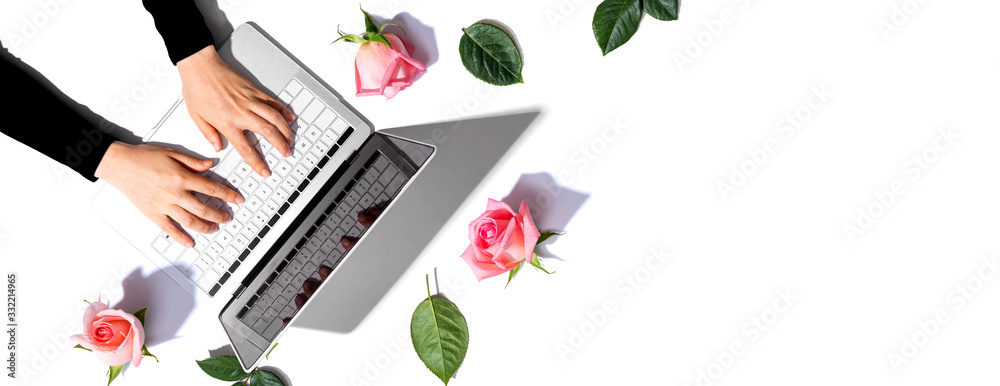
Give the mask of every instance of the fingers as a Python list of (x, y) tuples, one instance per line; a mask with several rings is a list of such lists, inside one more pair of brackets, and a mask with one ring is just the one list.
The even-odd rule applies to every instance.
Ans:
[[(275, 110), (274, 105), (264, 102), (251, 104), (251, 111), (267, 121), (275, 127), (281, 134), (284, 138), (286, 143), (291, 144), (293, 139), (291, 130), (288, 124), (289, 120), (282, 116), (280, 112)], [(277, 102), (278, 107), (282, 105)]]
[(297, 309), (301, 309), (305, 303), (308, 298), (308, 297), (303, 294), (297, 294), (294, 299), (294, 303), (295, 303)]
[(244, 135), (232, 135), (227, 137), (232, 145), (244, 161), (246, 161), (257, 174), (263, 177), (269, 177), (271, 174), (267, 167), (266, 163), (259, 157), (252, 145), (251, 146)]
[(343, 236), (341, 240), (341, 245), (345, 250), (346, 251), (350, 251), (356, 243), (357, 242), (357, 238), (348, 236)]
[(193, 240), (174, 225), (170, 218), (166, 216), (161, 216), (161, 220), (155, 221), (162, 231), (168, 236), (180, 244), (188, 248), (190, 248), (194, 246)]
[(287, 107), (281, 102), (267, 94), (263, 94), (259, 99), (281, 115), (284, 121), (289, 122), (294, 122), (296, 117), (294, 113)]
[(200, 176), (196, 176), (186, 188), (192, 191), (204, 194), (208, 196), (216, 197), (230, 203), (238, 204), (242, 204), (244, 200), (242, 196), (237, 192), (222, 184)]
[(188, 197), (183, 198), (179, 205), (190, 213), (209, 222), (219, 224), (227, 223), (230, 219), (229, 215), (200, 201), (192, 195), (184, 195)]
[(327, 266), (321, 266), (318, 271), (321, 280), (326, 280), (332, 272), (331, 268)]
[(213, 224), (199, 218), (178, 205), (173, 205), (167, 212), (166, 214), (180, 225), (190, 230), (204, 234), (216, 232), (219, 229), (217, 224)]
[(220, 133), (210, 124), (199, 116), (192, 116), (193, 120), (197, 126), (199, 130), (217, 152), (221, 151), (221, 140)]
[(308, 297), (312, 297), (315, 293), (321, 283), (320, 281), (316, 279), (310, 278), (303, 283), (303, 293)]
[(176, 151), (169, 151), (168, 153), (170, 157), (174, 159), (189, 169), (196, 172), (201, 172), (209, 169), (212, 165), (212, 161), (199, 159)]
[(247, 129), (262, 136), (278, 150), (283, 156), (288, 157), (292, 155), (291, 148), (289, 144), (290, 140), (290, 129), (288, 140), (272, 123), (256, 115), (249, 118), (250, 122), (246, 125)]

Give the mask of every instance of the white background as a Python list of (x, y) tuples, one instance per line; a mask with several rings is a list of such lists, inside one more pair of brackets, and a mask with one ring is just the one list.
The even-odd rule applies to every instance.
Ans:
[[(349, 33), (364, 29), (356, 2), (222, 0), (219, 5), (234, 26), (254, 20), (381, 129), (535, 107), (543, 112), (359, 327), (346, 335), (294, 329), (286, 334), (266, 365), (281, 368), (293, 384), (440, 384), (414, 354), (406, 336), (411, 311), (425, 295), (424, 275), (437, 267), (444, 293), (457, 303), (470, 323), (471, 345), (453, 385), (560, 384), (693, 384), (707, 371), (700, 384), (983, 384), (996, 382), (1000, 290), (982, 260), (998, 251), (998, 117), (1000, 74), (995, 2), (849, 0), (834, 2), (709, 0), (684, 2), (680, 20), (668, 23), (645, 17), (637, 34), (623, 47), (602, 58), (589, 27), (597, 1), (365, 1), (362, 6), (384, 19), (405, 11), (434, 30), (434, 38), (438, 59), (415, 85), (393, 99), (353, 97), (353, 46), (330, 46), (338, 23)], [(103, 384), (105, 369), (89, 353), (71, 349), (62, 331), (79, 332), (80, 302), (101, 292), (121, 296), (121, 278), (138, 266), (150, 275), (149, 263), (88, 209), (96, 185), (6, 137), (0, 143), (5, 182), (0, 190), (0, 253), (3, 271), (19, 272), (20, 307), (19, 366), (26, 384)], [(179, 80), (149, 16), (137, 1), (65, 1), (48, 17), (44, 1), (5, 2), (0, 21), (2, 43), (83, 105), (140, 135), (153, 126), (180, 93)], [(567, 261), (548, 260), (554, 276), (526, 269), (506, 291), (504, 277), (477, 282), (459, 255), (467, 244), (467, 224), (484, 209), (487, 197), (503, 198), (521, 174), (541, 171), (569, 176), (562, 185), (591, 196), (551, 248)], [(217, 383), (201, 373), (194, 361), (226, 343), (211, 309), (196, 309), (174, 340), (149, 348), (161, 358), (127, 370), (115, 384)], [(489, 88), (463, 70), (457, 49), (462, 28), (487, 17), (504, 22), (516, 33), (524, 54), (524, 85)], [(851, 242), (844, 224), (857, 224), (860, 208), (872, 209), (877, 217)], [(905, 191), (883, 210), (874, 195), (898, 181)], [(740, 166), (751, 171), (729, 195), (718, 190)], [(784, 116), (797, 113), (810, 118), (791, 134), (779, 128)], [(921, 328), (939, 309), (948, 316), (928, 338)], [(904, 339), (920, 343), (895, 369), (888, 356), (903, 353)], [(771, 140), (778, 148), (759, 164), (749, 156)], [(36, 125), (18, 130), (47, 130), (43, 112), (4, 111), (37, 116)], [(833, 94), (824, 102), (806, 108), (815, 87)], [(663, 265), (649, 264), (650, 248), (671, 254)], [(879, 22), (893, 23), (894, 7), (905, 7), (890, 33), (884, 34)], [(951, 127), (958, 139), (941, 143), (938, 131)], [(122, 96), (133, 93), (144, 98), (126, 109)], [(743, 346), (731, 362), (725, 353), (734, 342)], [(916, 179), (914, 156), (929, 161)], [(785, 308), (778, 291), (789, 291), (796, 298)], [(958, 302), (958, 290), (972, 285), (968, 301)], [(613, 303), (613, 312), (600, 316), (604, 303)], [(625, 127), (616, 136), (607, 122)], [(764, 317), (767, 331), (751, 324)], [(692, 61), (678, 67), (680, 54)], [(38, 29), (26, 38), (28, 24)]]

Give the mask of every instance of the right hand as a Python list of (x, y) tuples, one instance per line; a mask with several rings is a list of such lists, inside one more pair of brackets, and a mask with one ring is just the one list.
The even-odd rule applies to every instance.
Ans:
[(104, 180), (124, 193), (135, 206), (164, 232), (179, 243), (189, 248), (194, 246), (193, 240), (184, 232), (176, 226), (175, 222), (191, 230), (202, 233), (213, 233), (219, 229), (218, 224), (228, 223), (231, 219), (229, 215), (198, 200), (192, 193), (197, 192), (239, 205), (244, 201), (241, 195), (226, 186), (196, 174), (208, 170), (212, 165), (211, 160), (203, 160), (183, 154), (171, 149), (150, 145), (130, 145), (115, 141), (108, 149), (97, 168), (95, 176)]

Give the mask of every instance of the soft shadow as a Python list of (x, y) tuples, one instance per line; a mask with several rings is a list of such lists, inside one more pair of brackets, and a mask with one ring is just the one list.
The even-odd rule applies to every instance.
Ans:
[(228, 355), (235, 356), (236, 354), (231, 345), (225, 345), (218, 348), (209, 350), (209, 357)]
[[(398, 196), (390, 209), (383, 213), (378, 222), (354, 248), (351, 255), (311, 301), (291, 325), (295, 327), (345, 333), (355, 329), (407, 270), (444, 225), (497, 163), (539, 116), (538, 110), (505, 115), (390, 129), (381, 132), (437, 146), (435, 152), (404, 192)], [(454, 258), (462, 251), (457, 249)]]
[[(527, 202), (532, 218), (537, 228), (542, 232), (561, 232), (565, 230), (569, 222), (582, 207), (589, 198), (589, 194), (577, 191), (561, 186), (550, 173), (541, 172), (532, 174), (522, 174), (509, 194), (501, 200), (509, 205), (513, 210), (517, 211), (522, 201)], [(536, 249), (539, 256), (559, 258), (551, 254), (547, 249), (547, 245), (558, 238), (554, 238)]]
[[(194, 296), (194, 283), (186, 280), (182, 283), (174, 280), (163, 270), (157, 269), (148, 276), (144, 276), (140, 268), (135, 268), (123, 281), (122, 285), (124, 293), (122, 300), (110, 308), (123, 310), (127, 312), (132, 312), (148, 306), (144, 328), (147, 347), (152, 348), (161, 343), (169, 341), (177, 337), (177, 333), (191, 314), (196, 304)], [(191, 288), (184, 288), (185, 285)]]
[(414, 52), (410, 53), (412, 57), (429, 68), (437, 61), (439, 56), (436, 41), (434, 28), (423, 23), (407, 12), (403, 12), (394, 16), (393, 18), (386, 20), (373, 16), (379, 25), (390, 23), (399, 25), (406, 32), (400, 32), (399, 29), (392, 26), (386, 27), (385, 31), (397, 34), (404, 37), (406, 41), (412, 44), (414, 48)]

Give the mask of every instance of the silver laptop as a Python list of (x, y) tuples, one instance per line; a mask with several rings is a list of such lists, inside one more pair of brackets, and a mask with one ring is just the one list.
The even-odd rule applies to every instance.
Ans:
[(254, 367), (266, 350), (313, 299), (295, 301), (307, 281), (318, 287), (315, 292), (318, 297), (324, 281), (319, 272), (323, 266), (330, 270), (327, 282), (350, 254), (341, 241), (347, 237), (361, 244), (366, 233), (378, 228), (378, 219), (367, 228), (358, 221), (359, 213), (373, 217), (376, 213), (392, 210), (392, 204), (433, 153), (434, 147), (408, 139), (375, 132), (373, 127), (256, 26), (243, 23), (219, 49), (220, 56), (260, 87), (288, 105), (298, 118), (291, 127), (294, 133), (293, 156), (285, 158), (260, 135), (246, 134), (273, 173), (267, 178), (258, 176), (228, 143), (218, 153), (205, 141), (187, 113), (183, 100), (179, 100), (143, 141), (170, 147), (198, 157), (215, 159), (215, 166), (202, 175), (238, 190), (246, 200), (239, 206), (195, 193), (199, 199), (230, 214), (233, 219), (211, 235), (184, 229), (195, 241), (195, 248), (184, 248), (153, 225), (119, 191), (109, 186), (102, 186), (91, 204), (96, 213), (172, 278), (221, 311), (219, 318), (245, 370)]

